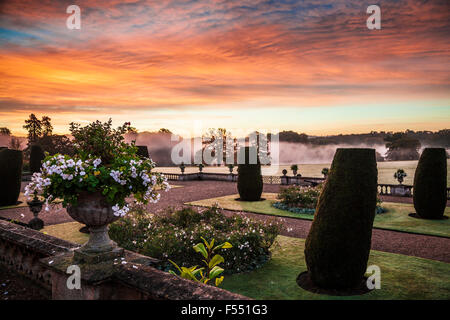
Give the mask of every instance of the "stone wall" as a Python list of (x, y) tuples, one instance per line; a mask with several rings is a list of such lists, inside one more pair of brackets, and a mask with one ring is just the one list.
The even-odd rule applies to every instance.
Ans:
[(224, 300), (249, 299), (243, 296), (218, 288), (189, 281), (159, 270), (155, 267), (159, 262), (158, 260), (125, 250), (122, 258), (100, 264), (85, 264), (79, 265), (81, 272), (81, 289), (68, 289), (65, 282), (70, 274), (66, 274), (67, 266), (75, 264), (73, 260), (73, 251), (78, 245), (47, 235), (38, 231), (5, 221), (0, 221), (0, 263), (12, 272), (16, 272), (31, 279), (44, 288), (52, 291), (52, 299), (142, 299), (175, 300), (219, 299)]

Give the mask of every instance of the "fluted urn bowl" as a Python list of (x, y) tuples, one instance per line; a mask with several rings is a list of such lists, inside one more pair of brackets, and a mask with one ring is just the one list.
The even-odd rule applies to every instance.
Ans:
[(106, 253), (114, 250), (117, 246), (108, 236), (108, 225), (113, 222), (119, 219), (120, 217), (114, 215), (111, 206), (100, 192), (91, 193), (87, 192), (81, 192), (78, 197), (77, 204), (76, 206), (69, 204), (67, 207), (68, 214), (75, 220), (86, 225), (89, 228), (90, 234), (88, 242), (77, 251), (89, 254)]

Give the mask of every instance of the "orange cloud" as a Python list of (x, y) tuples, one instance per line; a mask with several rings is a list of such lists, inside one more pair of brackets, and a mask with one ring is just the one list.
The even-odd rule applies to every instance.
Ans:
[(252, 107), (255, 101), (262, 101), (267, 105), (300, 108), (350, 104), (379, 99), (385, 101), (412, 99), (449, 99), (449, 54), (447, 2), (424, 3), (416, 1), (382, 2), (382, 30), (372, 31), (367, 29), (365, 7), (359, 1), (320, 1), (268, 4), (263, 1), (77, 1), (82, 10), (82, 31), (65, 30), (65, 1), (46, 1), (34, 2), (21, 0), (5, 4), (1, 7), (0, 40), (6, 44), (0, 50), (0, 73), (3, 80), (0, 86), (0, 110), (1, 124), (6, 125), (34, 110), (57, 115), (63, 121), (64, 117), (86, 119), (99, 114), (119, 115), (125, 113), (137, 117), (144, 112), (155, 110), (177, 110), (232, 107), (238, 109)]

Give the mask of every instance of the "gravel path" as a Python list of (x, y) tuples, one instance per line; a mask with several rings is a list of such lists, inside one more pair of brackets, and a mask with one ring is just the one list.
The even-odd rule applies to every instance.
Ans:
[[(382, 251), (402, 254), (426, 258), (450, 263), (450, 239), (448, 238), (429, 236), (377, 229), (373, 229), (372, 236), (372, 249)], [(148, 210), (154, 213), (162, 212), (169, 207), (180, 208), (186, 202), (228, 195), (237, 193), (236, 187), (236, 183), (213, 181), (195, 181), (183, 182), (172, 182), (172, 184), (182, 186), (181, 188), (174, 188), (167, 192), (162, 192), (160, 201), (156, 204), (152, 204), (148, 206)], [(311, 221), (289, 218), (283, 218), (244, 212), (242, 214), (259, 220), (276, 219), (281, 220), (287, 229), (281, 234), (294, 237), (306, 238), (311, 225)], [(38, 215), (47, 225), (73, 221), (61, 205), (56, 205), (48, 212), (43, 211)], [(33, 216), (27, 207), (4, 210), (0, 210), (0, 216), (5, 218), (14, 219), (23, 222), (28, 222)], [(399, 202), (403, 202), (407, 203), (412, 202), (412, 198), (383, 197), (385, 201)], [(264, 185), (264, 192), (278, 192), (281, 185)], [(225, 211), (227, 215), (238, 214), (235, 212), (229, 211)]]

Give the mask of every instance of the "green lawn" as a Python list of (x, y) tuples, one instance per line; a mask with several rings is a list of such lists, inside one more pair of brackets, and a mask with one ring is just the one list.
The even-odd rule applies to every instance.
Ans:
[(85, 225), (75, 222), (67, 222), (69, 223), (64, 223), (46, 226), (40, 231), (46, 234), (68, 241), (79, 244), (83, 244), (87, 242), (90, 235), (79, 232), (79, 229)]
[[(446, 237), (450, 237), (450, 219), (442, 220), (426, 220), (409, 217), (408, 214), (415, 211), (412, 204), (404, 204), (385, 202), (381, 205), (389, 211), (385, 213), (376, 215), (374, 223), (374, 228), (393, 230), (414, 233), (439, 236)], [(263, 193), (262, 197), (266, 199), (265, 201), (252, 202), (238, 201), (234, 200), (240, 196), (238, 194), (195, 201), (186, 204), (208, 207), (216, 203), (224, 209), (231, 210), (252, 212), (256, 213), (301, 219), (312, 220), (314, 216), (307, 214), (299, 214), (275, 208), (271, 205), (276, 199), (277, 193)], [(450, 216), (450, 207), (446, 207), (445, 216)]]
[[(381, 289), (359, 296), (339, 297), (315, 294), (302, 289), (296, 283), (296, 276), (307, 269), (304, 260), (304, 239), (279, 236), (272, 248), (272, 259), (261, 268), (250, 272), (226, 276), (222, 288), (256, 299), (450, 299), (450, 264), (431, 260), (371, 250), (369, 265), (375, 264), (381, 268)], [(47, 226), (41, 231), (47, 234), (79, 244), (84, 244), (88, 239), (88, 235), (78, 232), (83, 225), (77, 222), (72, 222)]]
[[(28, 207), (27, 201), (27, 197), (21, 192), (19, 195), (19, 197), (17, 203), (14, 205), (4, 206), (0, 206), (0, 210), (23, 207)], [(57, 199), (53, 202), (55, 203), (59, 203), (63, 201), (59, 199), (58, 199)], [(43, 199), (42, 197), (39, 198)]]
[(272, 250), (272, 259), (261, 268), (250, 272), (226, 276), (222, 288), (256, 299), (280, 299), (284, 300), (293, 299), (412, 299), (450, 299), (450, 264), (442, 262), (408, 256), (377, 251), (372, 250), (370, 256), (368, 265), (379, 265), (381, 272), (381, 289), (372, 291), (366, 294), (358, 296), (337, 297), (311, 293), (299, 287), (296, 282), (297, 275), (307, 269), (304, 259), (304, 239), (279, 236)]

